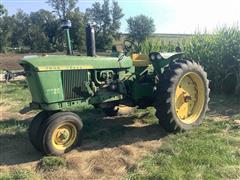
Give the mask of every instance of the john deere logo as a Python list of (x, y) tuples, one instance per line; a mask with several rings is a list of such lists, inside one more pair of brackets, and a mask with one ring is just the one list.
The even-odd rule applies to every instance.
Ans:
[(63, 70), (67, 70), (82, 69), (93, 69), (93, 66), (91, 65), (82, 65), (80, 66), (39, 66), (38, 69), (40, 71), (50, 71)]

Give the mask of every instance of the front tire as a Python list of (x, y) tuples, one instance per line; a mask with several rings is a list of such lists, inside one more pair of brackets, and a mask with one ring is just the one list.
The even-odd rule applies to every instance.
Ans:
[(32, 120), (29, 126), (28, 131), (28, 135), (31, 143), (34, 147), (36, 150), (41, 151), (41, 144), (38, 136), (39, 130), (39, 128), (43, 122), (47, 120), (50, 115), (54, 113), (47, 111), (42, 111), (38, 113)]
[(81, 130), (83, 126), (83, 124), (79, 116), (71, 112), (58, 112), (49, 117), (45, 123), (44, 122), (40, 128), (39, 138), (40, 136), (41, 140), (41, 145), (42, 149), (41, 150), (44, 154), (49, 155), (61, 155), (68, 152), (79, 145), (80, 144), (81, 134)]
[(160, 125), (165, 129), (170, 132), (178, 131), (187, 130), (199, 125), (202, 121), (208, 108), (209, 96), (209, 82), (207, 78), (207, 74), (200, 65), (193, 61), (183, 60), (178, 60), (171, 63), (168, 67), (164, 69), (164, 73), (160, 78), (158, 85), (157, 83), (156, 100), (155, 106), (156, 110), (156, 115), (159, 120)]

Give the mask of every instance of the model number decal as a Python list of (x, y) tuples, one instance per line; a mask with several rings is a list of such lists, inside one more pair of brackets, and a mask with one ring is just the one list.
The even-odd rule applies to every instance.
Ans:
[(52, 89), (47, 89), (47, 94), (54, 95), (60, 94), (61, 92), (60, 88), (54, 88)]

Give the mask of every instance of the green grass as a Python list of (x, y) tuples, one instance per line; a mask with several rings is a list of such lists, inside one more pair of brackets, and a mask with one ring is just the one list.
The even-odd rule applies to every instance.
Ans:
[(2, 173), (0, 173), (0, 180), (40, 180), (40, 177), (38, 175), (31, 171), (26, 169), (14, 169), (8, 172)]
[(144, 158), (133, 172), (129, 172), (127, 179), (240, 179), (240, 128), (234, 124), (234, 121), (229, 121), (215, 122), (207, 119), (203, 125), (196, 129), (183, 133), (169, 135), (165, 140), (158, 152)]
[(67, 167), (67, 163), (65, 159), (61, 157), (49, 156), (48, 157), (44, 157), (43, 160), (42, 158), (38, 164), (39, 171), (40, 170), (47, 171), (51, 171), (58, 170), (64, 168), (65, 168)]
[[(6, 112), (5, 108), (7, 108), (7, 112), (10, 113), (18, 113), (20, 109), (28, 105), (31, 100), (31, 96), (26, 83), (25, 81), (14, 81), (16, 82), (6, 83), (0, 83), (0, 98), (1, 96), (0, 103), (0, 107), (2, 107), (4, 112)], [(26, 132), (27, 128), (28, 128), (29, 122), (27, 121), (20, 121), (16, 118), (12, 118), (0, 121), (0, 135), (11, 134), (19, 135)]]
[(29, 122), (27, 121), (20, 121), (13, 119), (9, 119), (11, 120), (1, 121), (0, 122), (0, 135), (13, 134), (18, 135), (26, 132), (27, 129), (29, 125)]
[(148, 107), (145, 109), (137, 109), (137, 110), (134, 115), (137, 118), (143, 123), (149, 124), (153, 125), (151, 124), (158, 124), (158, 120), (155, 115), (156, 110), (154, 110), (156, 109), (152, 107)]
[(0, 106), (9, 106), (11, 107), (9, 111), (12, 112), (18, 111), (23, 108), (23, 107), (28, 105), (31, 100), (31, 95), (27, 85), (26, 81), (14, 81), (16, 82), (6, 83), (0, 83), (0, 95), (1, 97)]

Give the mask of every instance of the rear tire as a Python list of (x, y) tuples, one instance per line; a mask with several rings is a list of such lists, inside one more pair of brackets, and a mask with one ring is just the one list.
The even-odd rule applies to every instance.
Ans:
[(177, 61), (170, 63), (170, 65), (164, 69), (164, 73), (162, 75), (159, 79), (159, 83), (157, 85), (155, 109), (156, 107), (156, 116), (159, 120), (160, 125), (165, 129), (170, 132), (178, 131), (187, 130), (199, 125), (202, 121), (208, 108), (209, 96), (210, 89), (209, 88), (209, 82), (207, 78), (207, 74), (201, 66), (193, 61), (183, 60), (177, 60)]

